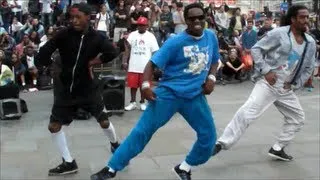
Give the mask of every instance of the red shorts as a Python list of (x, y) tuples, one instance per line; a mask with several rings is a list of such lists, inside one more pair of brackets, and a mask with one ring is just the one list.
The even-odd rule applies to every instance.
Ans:
[(127, 81), (128, 87), (133, 88), (140, 88), (142, 84), (143, 80), (143, 73), (139, 73), (129, 72), (127, 74)]

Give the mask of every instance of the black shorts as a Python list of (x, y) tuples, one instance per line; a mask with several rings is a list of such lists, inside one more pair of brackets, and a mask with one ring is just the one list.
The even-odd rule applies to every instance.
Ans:
[(98, 122), (103, 121), (108, 119), (108, 114), (102, 110), (104, 110), (104, 105), (103, 100), (101, 95), (93, 95), (95, 96), (79, 97), (71, 97), (67, 98), (57, 97), (54, 98), (54, 103), (52, 108), (52, 112), (50, 118), (50, 122), (59, 122), (63, 125), (69, 125), (73, 120), (73, 114), (80, 108), (90, 113), (91, 113), (91, 115), (95, 117)]

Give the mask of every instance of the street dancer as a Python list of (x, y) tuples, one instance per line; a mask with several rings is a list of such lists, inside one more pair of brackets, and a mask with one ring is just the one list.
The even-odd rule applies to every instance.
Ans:
[[(180, 164), (174, 167), (173, 170), (180, 179), (187, 180), (191, 180), (191, 166), (196, 166), (205, 163), (211, 157), (216, 139), (216, 132), (214, 122), (211, 111), (206, 99), (205, 94), (210, 94), (214, 90), (216, 69), (218, 65), (219, 54), (217, 38), (213, 32), (209, 30), (204, 30), (205, 22), (205, 13), (201, 4), (194, 3), (185, 7), (184, 15), (188, 28), (183, 32), (167, 40), (161, 48), (155, 54), (148, 63), (144, 71), (142, 88), (145, 96), (149, 101), (147, 108), (143, 113), (137, 124), (123, 143), (116, 151), (111, 159), (103, 169), (97, 173), (91, 176), (91, 180), (103, 180), (112, 178), (116, 176), (116, 172), (121, 170), (128, 165), (129, 161), (140, 153), (148, 143), (154, 133), (168, 122), (175, 113), (180, 113), (197, 133), (197, 140), (184, 161)], [(153, 71), (155, 67), (160, 68), (164, 73), (157, 87), (153, 91), (150, 86)]]
[(278, 139), (268, 152), (270, 156), (280, 160), (289, 161), (294, 158), (286, 153), (284, 149), (294, 137), (296, 133), (302, 128), (305, 118), (305, 114), (297, 97), (294, 92), (294, 90), (301, 88), (310, 76), (315, 66), (315, 57), (316, 49), (315, 42), (311, 36), (305, 33), (308, 25), (309, 11), (305, 6), (295, 5), (289, 8), (286, 17), (286, 26), (280, 27), (268, 32), (251, 50), (253, 59), (255, 63), (255, 69), (256, 73), (260, 74), (260, 80), (257, 81), (252, 91), (250, 96), (243, 106), (238, 110), (231, 121), (227, 126), (221, 136), (218, 140), (213, 155), (217, 154), (222, 149), (227, 150), (237, 142), (251, 123), (257, 119), (273, 104), (284, 116), (284, 124)]
[(108, 119), (108, 115), (104, 110), (104, 104), (101, 96), (98, 90), (98, 86), (93, 80), (89, 69), (94, 63), (108, 62), (114, 59), (117, 54), (115, 49), (110, 42), (104, 39), (89, 25), (91, 10), (88, 4), (79, 3), (81, 4), (74, 4), (71, 8), (70, 15), (72, 26), (68, 28), (61, 30), (41, 48), (36, 60), (36, 63), (38, 67), (47, 66), (51, 63), (51, 56), (58, 48), (61, 58), (61, 71), (59, 74), (59, 80), (55, 82), (54, 89), (54, 102), (50, 118), (50, 122), (48, 128), (52, 135), (53, 141), (58, 148), (64, 162), (55, 168), (49, 170), (49, 175), (62, 175), (77, 172), (78, 168), (75, 160), (71, 155), (68, 148), (65, 135), (61, 125), (69, 125), (72, 121), (73, 112), (79, 108), (81, 108), (91, 113), (99, 123), (104, 133), (108, 138), (111, 144), (112, 153), (119, 145), (117, 141), (115, 131), (113, 125)]

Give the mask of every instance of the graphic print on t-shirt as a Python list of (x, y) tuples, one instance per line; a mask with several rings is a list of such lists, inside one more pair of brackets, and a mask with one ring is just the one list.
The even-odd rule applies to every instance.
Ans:
[(291, 73), (296, 66), (297, 65), (300, 58), (300, 55), (294, 50), (292, 50), (289, 55), (287, 63), (284, 68), (284, 70), (289, 71), (291, 71)]
[(186, 73), (199, 74), (204, 70), (208, 70), (207, 65), (209, 61), (209, 56), (208, 47), (202, 47), (200, 50), (197, 44), (193, 46), (187, 46), (183, 47), (184, 58), (185, 57), (190, 59), (190, 61), (188, 67), (189, 68), (184, 69), (185, 74)]
[(147, 48), (144, 40), (142, 39), (138, 40), (137, 38), (134, 42), (134, 46), (133, 44), (132, 49), (133, 54), (140, 56), (146, 55), (146, 52)]

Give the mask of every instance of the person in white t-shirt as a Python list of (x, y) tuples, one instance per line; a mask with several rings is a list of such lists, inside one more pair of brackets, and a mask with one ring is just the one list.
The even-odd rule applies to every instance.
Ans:
[(109, 38), (109, 31), (110, 21), (110, 17), (107, 11), (108, 11), (106, 4), (102, 4), (100, 7), (101, 12), (96, 15), (95, 28), (104, 38)]
[[(128, 71), (127, 76), (127, 81), (128, 85), (131, 89), (131, 100), (129, 105), (125, 107), (125, 110), (129, 111), (137, 108), (136, 97), (137, 89), (140, 88), (143, 80), (143, 75), (144, 69), (146, 65), (150, 59), (153, 53), (159, 49), (157, 41), (155, 37), (151, 32), (147, 31), (148, 25), (148, 19), (144, 17), (139, 17), (137, 21), (138, 29), (129, 34), (128, 38), (125, 44), (125, 51), (123, 57), (123, 67)], [(146, 106), (145, 99), (142, 94), (141, 94), (141, 98), (140, 105), (141, 110), (145, 110)]]
[(52, 21), (52, 17), (53, 9), (51, 8), (52, 0), (39, 0), (39, 1), (41, 4), (41, 20), (45, 28), (46, 27), (47, 27), (53, 24)]

